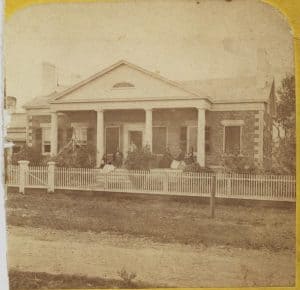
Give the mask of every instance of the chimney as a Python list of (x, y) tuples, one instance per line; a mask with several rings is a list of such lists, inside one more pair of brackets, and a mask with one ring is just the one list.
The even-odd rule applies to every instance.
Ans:
[(50, 63), (44, 62), (42, 64), (42, 94), (45, 95), (49, 94), (55, 91), (57, 87), (57, 71), (56, 66)]

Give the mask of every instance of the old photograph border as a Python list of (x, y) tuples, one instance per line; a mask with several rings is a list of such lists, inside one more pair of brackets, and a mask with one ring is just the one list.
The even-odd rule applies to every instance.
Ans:
[[(293, 33), (294, 41), (295, 65), (296, 87), (296, 116), (300, 113), (300, 46), (300, 0), (261, 0), (277, 9), (285, 16), (290, 27)], [(297, 185), (296, 208), (296, 282), (296, 286), (288, 289), (300, 289), (300, 215), (300, 201), (299, 184), (300, 178), (299, 167), (300, 161), (299, 157), (300, 149), (300, 119), (298, 116), (296, 119), (296, 130), (299, 131), (296, 135), (296, 156), (297, 170), (296, 175)], [(4, 11), (4, 22), (15, 13), (21, 9), (32, 5), (44, 3), (46, 4), (51, 3), (78, 3), (82, 2), (86, 3), (91, 2), (121, 2), (127, 0), (6, 0)], [(268, 287), (268, 289), (286, 289), (286, 287)], [(231, 288), (198, 288), (201, 289), (233, 289)], [(261, 287), (254, 287), (250, 289), (264, 289)], [(1, 199), (1, 206), (5, 204)], [(5, 170), (2, 165), (1, 170)], [(234, 288), (237, 289), (245, 289), (243, 288)], [(225, 0), (228, 1), (235, 1), (233, 0)], [(5, 210), (3, 207), (1, 211)], [(3, 171), (2, 172), (1, 171), (3, 177)]]

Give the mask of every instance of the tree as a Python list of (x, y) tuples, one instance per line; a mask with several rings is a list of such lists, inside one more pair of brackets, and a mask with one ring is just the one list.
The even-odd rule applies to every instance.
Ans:
[(282, 81), (280, 87), (277, 92), (278, 97), (277, 104), (277, 113), (274, 118), (274, 127), (277, 128), (278, 136), (278, 142), (275, 144), (273, 157), (274, 157), (275, 168), (279, 169), (283, 173), (294, 174), (296, 170), (296, 114), (295, 91), (295, 79), (294, 75), (287, 75)]

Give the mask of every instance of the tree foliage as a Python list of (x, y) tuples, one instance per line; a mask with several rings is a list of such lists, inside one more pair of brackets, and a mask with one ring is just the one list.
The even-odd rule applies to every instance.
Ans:
[(278, 99), (277, 104), (277, 113), (274, 119), (274, 125), (278, 130), (278, 141), (274, 147), (273, 152), (275, 167), (283, 173), (294, 174), (296, 169), (296, 114), (295, 91), (295, 77), (292, 75), (288, 75), (281, 81), (281, 86), (277, 92)]
[(85, 145), (79, 145), (73, 144), (70, 142), (58, 155), (53, 158), (53, 161), (55, 161), (57, 166), (62, 167), (83, 168), (92, 168), (94, 167), (96, 162), (95, 159), (95, 153), (92, 149)]
[(132, 151), (129, 151), (125, 163), (126, 168), (130, 170), (149, 170), (151, 166), (151, 162), (153, 161), (155, 157), (147, 146), (146, 146), (142, 148), (137, 148)]

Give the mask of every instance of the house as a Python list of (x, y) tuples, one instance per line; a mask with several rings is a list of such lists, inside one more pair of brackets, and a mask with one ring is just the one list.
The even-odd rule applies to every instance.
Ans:
[(266, 167), (270, 165), (272, 133), (272, 117), (276, 111), (274, 83), (272, 78), (262, 79), (261, 75), (242, 79), (218, 79), (207, 81), (175, 82), (126, 61), (122, 60), (84, 80), (77, 83), (66, 89), (42, 97), (38, 97), (25, 105), (27, 120), (27, 134), (26, 139), (28, 144), (40, 150), (42, 154), (55, 156), (72, 138), (94, 150), (98, 167), (104, 154), (112, 154), (119, 149), (126, 155), (129, 149), (130, 144), (134, 143), (137, 147), (148, 145), (153, 153), (160, 157), (168, 147), (175, 157), (181, 149), (186, 152), (193, 152), (201, 166), (220, 167), (224, 155), (228, 156), (235, 154), (252, 158), (259, 164)]
[(10, 147), (9, 153), (14, 153), (18, 152), (23, 145), (26, 144), (26, 123), (27, 117), (26, 113), (22, 113), (16, 112), (16, 105), (17, 101), (16, 97), (10, 96), (6, 96), (5, 101), (5, 109), (8, 114), (11, 121), (9, 123), (6, 129), (6, 140), (12, 144), (12, 147)]

